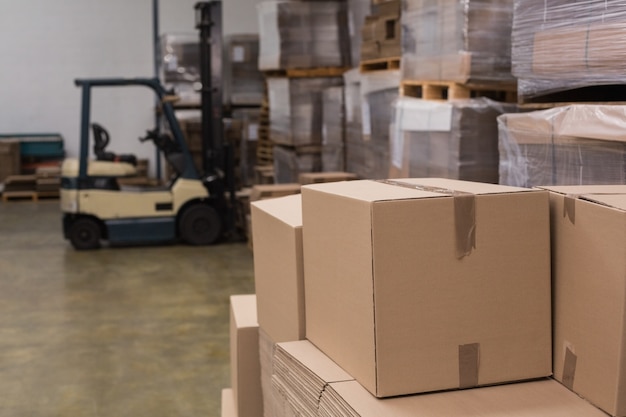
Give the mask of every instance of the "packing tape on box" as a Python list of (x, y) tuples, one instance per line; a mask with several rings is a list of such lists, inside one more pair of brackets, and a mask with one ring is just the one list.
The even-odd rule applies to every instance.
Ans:
[(574, 379), (576, 370), (577, 357), (568, 346), (565, 350), (565, 355), (563, 365), (562, 384), (571, 390), (573, 390)]
[(454, 204), (456, 250), (457, 259), (460, 259), (471, 254), (472, 250), (476, 248), (476, 212), (475, 195), (468, 192), (459, 191), (438, 187), (407, 183), (393, 180), (376, 180), (379, 182), (390, 185), (447, 195), (453, 197)]
[(476, 343), (471, 344), (459, 345), (458, 349), (459, 361), (459, 388), (463, 389), (466, 388), (472, 388), (478, 386), (478, 375), (480, 359), (480, 344)]

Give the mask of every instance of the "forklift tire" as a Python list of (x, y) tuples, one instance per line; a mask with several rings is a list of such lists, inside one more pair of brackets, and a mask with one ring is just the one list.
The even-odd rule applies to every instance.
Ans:
[(214, 208), (205, 204), (196, 204), (184, 210), (179, 222), (179, 231), (181, 239), (186, 243), (192, 245), (209, 245), (213, 243), (220, 237), (222, 226), (220, 216)]
[(73, 222), (69, 230), (68, 237), (73, 247), (77, 250), (91, 250), (100, 248), (101, 231), (100, 226), (96, 220), (89, 218), (80, 218)]

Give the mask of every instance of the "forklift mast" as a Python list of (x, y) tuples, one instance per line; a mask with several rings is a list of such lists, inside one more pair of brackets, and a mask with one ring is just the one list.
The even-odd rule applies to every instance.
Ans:
[(222, 72), (222, 6), (221, 1), (200, 2), (195, 5), (196, 17), (196, 29), (200, 31), (199, 48), (200, 68), (202, 88), (201, 93), (203, 162), (203, 170), (206, 177), (216, 176), (218, 171), (225, 171), (226, 156), (224, 151), (225, 145), (223, 135)]

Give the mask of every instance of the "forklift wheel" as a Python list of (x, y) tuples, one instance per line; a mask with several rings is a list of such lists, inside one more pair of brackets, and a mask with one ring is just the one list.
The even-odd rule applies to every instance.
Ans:
[(213, 243), (220, 237), (221, 231), (221, 219), (217, 212), (213, 207), (203, 204), (196, 204), (185, 210), (180, 219), (179, 226), (180, 236), (183, 241), (191, 245), (208, 245)]
[(89, 218), (80, 218), (74, 222), (70, 227), (69, 234), (69, 239), (74, 248), (78, 250), (87, 250), (96, 249), (100, 247), (101, 232), (100, 227), (96, 220)]

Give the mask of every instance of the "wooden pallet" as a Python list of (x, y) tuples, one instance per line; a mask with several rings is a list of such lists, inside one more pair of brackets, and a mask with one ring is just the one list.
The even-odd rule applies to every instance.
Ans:
[(429, 100), (446, 100), (467, 99), (481, 97), (487, 97), (499, 101), (513, 103), (517, 103), (517, 86), (513, 83), (496, 83), (492, 84), (486, 83), (469, 83), (465, 84), (454, 82), (438, 81), (406, 80), (401, 83), (401, 95)]
[(400, 69), (401, 57), (390, 57), (388, 58), (384, 58), (362, 61), (359, 67), (362, 73), (368, 72), (390, 70), (396, 70)]
[(5, 202), (21, 200), (26, 200), (38, 203), (39, 199), (50, 198), (59, 198), (59, 191), (49, 191), (45, 192), (39, 191), (6, 191), (2, 193), (2, 201)]
[(273, 144), (270, 136), (269, 113), (269, 102), (267, 96), (263, 101), (260, 114), (259, 121), (257, 145), (257, 164), (262, 165), (273, 165)]
[(277, 77), (300, 78), (334, 77), (340, 77), (351, 68), (347, 67), (321, 67), (319, 68), (299, 68), (279, 70), (274, 70), (264, 71), (265, 77)]

